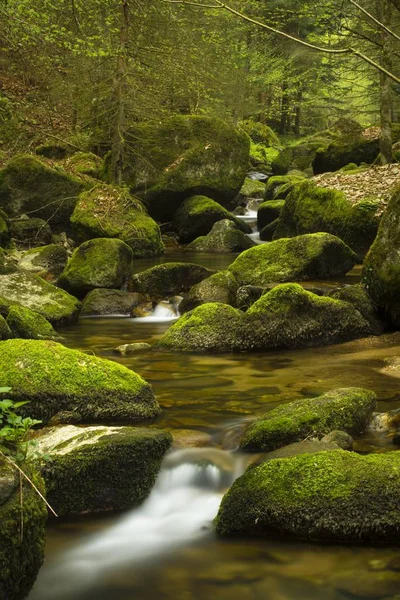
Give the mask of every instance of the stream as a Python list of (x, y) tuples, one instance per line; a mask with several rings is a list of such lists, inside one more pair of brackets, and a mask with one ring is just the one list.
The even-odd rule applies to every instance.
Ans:
[[(250, 354), (200, 355), (151, 351), (127, 357), (115, 356), (112, 349), (127, 342), (155, 342), (173, 321), (162, 307), (152, 317), (140, 319), (116, 317), (81, 319), (79, 323), (61, 330), (67, 346), (95, 353), (131, 368), (152, 384), (163, 412), (150, 426), (177, 432), (191, 430), (204, 436), (206, 447), (171, 451), (165, 458), (156, 484), (147, 500), (140, 507), (122, 514), (48, 522), (46, 560), (28, 600), (319, 600), (390, 599), (400, 592), (400, 552), (394, 548), (312, 544), (280, 538), (220, 540), (213, 535), (212, 522), (224, 493), (251, 461), (251, 456), (234, 452), (240, 431), (246, 422), (283, 402), (321, 394), (336, 387), (360, 386), (374, 390), (379, 398), (379, 412), (400, 408), (400, 381), (384, 369), (386, 359), (400, 355), (400, 332), (334, 346), (301, 350)], [(224, 269), (234, 259), (233, 255), (205, 255), (174, 252), (156, 259), (136, 261), (137, 272), (162, 262), (179, 261), (195, 262), (214, 269)], [(395, 449), (390, 433), (367, 432), (354, 440), (357, 452), (384, 452)], [(355, 269), (342, 281), (353, 284), (359, 280), (359, 269)]]

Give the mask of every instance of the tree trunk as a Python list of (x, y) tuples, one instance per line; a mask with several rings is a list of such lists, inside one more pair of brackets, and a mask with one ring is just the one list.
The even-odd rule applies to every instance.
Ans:
[(294, 124), (293, 131), (296, 135), (300, 135), (301, 127), (301, 108), (303, 96), (303, 91), (302, 87), (300, 87), (297, 93), (296, 97), (295, 116), (295, 120)]
[(129, 34), (130, 21), (129, 14), (129, 0), (121, 0), (120, 11), (121, 9), (121, 19), (118, 51), (115, 82), (115, 119), (113, 131), (113, 136), (111, 156), (111, 171), (113, 181), (119, 185), (122, 185), (125, 153), (126, 113), (127, 83), (128, 60), (127, 57), (127, 46)]
[[(393, 103), (392, 94), (392, 83), (389, 77), (380, 72), (380, 107), (381, 127), (380, 150), (380, 155), (381, 165), (389, 164), (393, 162), (392, 142), (392, 107)], [(392, 39), (390, 34), (382, 29), (381, 38), (382, 48), (380, 60), (381, 66), (390, 71), (392, 67), (391, 55), (392, 49)], [(391, 25), (392, 7), (388, 0), (376, 0), (376, 7), (377, 17), (385, 26), (390, 27)]]
[(290, 100), (289, 99), (288, 86), (287, 82), (282, 82), (282, 91), (281, 112), (280, 129), (279, 133), (282, 135), (286, 134), (288, 130), (289, 120), (289, 104)]

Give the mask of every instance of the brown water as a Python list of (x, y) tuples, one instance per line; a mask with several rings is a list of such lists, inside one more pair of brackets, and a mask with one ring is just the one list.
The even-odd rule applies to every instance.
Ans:
[[(400, 593), (400, 553), (396, 549), (309, 544), (280, 539), (219, 541), (210, 533), (197, 542), (187, 542), (147, 561), (133, 560), (122, 566), (116, 565), (98, 576), (84, 589), (71, 595), (49, 595), (47, 574), (54, 568), (62, 569), (65, 553), (79, 547), (95, 535), (101, 535), (121, 519), (120, 515), (112, 517), (50, 523), (49, 528), (45, 564), (30, 598), (37, 600), (43, 598), (87, 600), (251, 600), (343, 600), (355, 598), (388, 599)], [(68, 346), (93, 352), (119, 362), (139, 373), (152, 384), (163, 411), (153, 426), (171, 429), (191, 429), (209, 433), (211, 446), (228, 448), (235, 436), (231, 434), (242, 422), (282, 402), (323, 393), (335, 387), (360, 386), (372, 389), (378, 394), (380, 411), (400, 407), (400, 380), (381, 372), (387, 358), (400, 355), (400, 333), (361, 340), (337, 346), (297, 351), (212, 356), (175, 354), (150, 351), (127, 358), (116, 358), (111, 350), (120, 344), (135, 341), (155, 342), (169, 324), (140, 323), (124, 318), (89, 318), (63, 331)], [(374, 434), (362, 435), (356, 442), (356, 450), (383, 452), (394, 448), (390, 434)], [(132, 535), (131, 544), (140, 548), (141, 539)], [(206, 266), (222, 267), (210, 259)]]

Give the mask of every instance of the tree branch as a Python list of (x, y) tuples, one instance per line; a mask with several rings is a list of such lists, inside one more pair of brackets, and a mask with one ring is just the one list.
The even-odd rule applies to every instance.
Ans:
[(400, 36), (399, 36), (376, 18), (364, 8), (358, 4), (355, 0), (349, 0), (350, 3), (358, 9), (364, 14), (371, 20), (381, 28), (385, 30), (386, 32), (397, 40), (400, 41)]

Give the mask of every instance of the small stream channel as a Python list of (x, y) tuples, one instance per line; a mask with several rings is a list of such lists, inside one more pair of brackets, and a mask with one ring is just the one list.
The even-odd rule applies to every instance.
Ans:
[[(213, 534), (212, 522), (224, 492), (246, 467), (250, 457), (234, 452), (238, 434), (246, 421), (283, 402), (321, 394), (336, 387), (360, 386), (372, 389), (378, 394), (380, 412), (400, 407), (400, 380), (383, 371), (386, 359), (400, 354), (400, 333), (359, 340), (335, 346), (294, 351), (228, 355), (187, 355), (151, 351), (127, 357), (116, 357), (111, 350), (122, 343), (147, 341), (153, 344), (171, 324), (161, 319), (87, 318), (61, 332), (69, 347), (90, 351), (120, 363), (136, 371), (152, 384), (163, 412), (151, 427), (201, 432), (207, 441), (206, 449), (174, 450), (165, 459), (157, 482), (148, 500), (137, 509), (112, 516), (49, 522), (45, 563), (28, 600), (315, 600), (388, 599), (400, 593), (400, 553), (396, 548), (320, 545), (276, 538), (267, 540), (245, 539), (218, 540)], [(159, 259), (137, 261), (137, 272), (161, 262), (180, 261), (196, 262), (215, 269), (224, 269), (233, 259), (233, 255), (210, 255), (170, 253)], [(368, 432), (354, 441), (358, 452), (385, 452), (394, 448), (390, 434)], [(357, 269), (344, 280), (350, 284), (358, 281), (359, 273)]]

